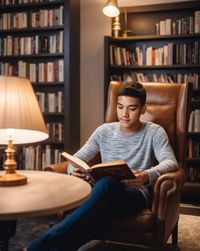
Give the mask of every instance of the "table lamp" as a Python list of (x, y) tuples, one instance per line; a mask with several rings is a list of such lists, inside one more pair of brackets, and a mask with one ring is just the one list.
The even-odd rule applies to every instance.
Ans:
[(117, 0), (108, 0), (105, 5), (104, 4), (103, 11), (104, 15), (111, 17), (117, 17), (120, 13), (118, 5)]
[(29, 80), (24, 78), (16, 77), (4, 76), (0, 76), (0, 145), (7, 145), (6, 151), (6, 159), (4, 165), (5, 173), (2, 175), (0, 175), (0, 186), (10, 186), (23, 185), (27, 183), (27, 177), (16, 172), (16, 168), (17, 164), (14, 158), (15, 150), (12, 144), (24, 144), (37, 142), (42, 141), (48, 138), (48, 135), (44, 120), (35, 94), (31, 84)]
[[(117, 0), (108, 0), (104, 6), (103, 9), (104, 16), (105, 15), (109, 17), (114, 17), (115, 19), (113, 25), (114, 37), (118, 37), (119, 33), (120, 28), (121, 30), (119, 17), (120, 13), (120, 8), (119, 8)], [(125, 7), (120, 7), (123, 8), (124, 14), (124, 28), (123, 37), (127, 37), (129, 33), (130, 33), (133, 31), (128, 29), (128, 20), (127, 11)]]

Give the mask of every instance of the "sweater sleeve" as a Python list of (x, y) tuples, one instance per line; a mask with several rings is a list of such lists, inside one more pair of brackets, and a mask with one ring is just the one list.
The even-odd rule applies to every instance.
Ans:
[[(74, 155), (75, 156), (87, 163), (92, 159), (98, 154), (100, 150), (99, 145), (99, 138), (100, 138), (99, 134), (99, 130), (101, 130), (101, 127), (98, 127), (92, 134), (90, 137), (86, 142)], [(73, 167), (70, 163), (67, 169), (67, 172), (68, 174), (72, 172), (73, 171)]]
[(168, 172), (172, 172), (177, 170), (178, 168), (178, 164), (176, 159), (172, 148), (170, 144), (169, 139), (166, 132), (165, 131), (160, 125), (157, 130), (155, 132), (153, 136), (153, 148), (155, 157), (158, 162), (158, 164), (145, 171), (148, 173), (150, 184), (153, 184), (160, 175)]

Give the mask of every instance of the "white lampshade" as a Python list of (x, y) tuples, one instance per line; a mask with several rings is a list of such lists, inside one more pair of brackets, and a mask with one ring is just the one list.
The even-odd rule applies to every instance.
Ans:
[(36, 97), (34, 91), (30, 82), (28, 79), (16, 77), (4, 76), (0, 76), (0, 144), (7, 144), (7, 147), (5, 151), (7, 157), (4, 164), (5, 173), (0, 176), (0, 186), (14, 186), (23, 185), (27, 183), (27, 177), (23, 175), (19, 174), (15, 171), (17, 164), (14, 158), (15, 150), (12, 143), (16, 144), (33, 143), (47, 139), (48, 135), (44, 120)]
[(12, 134), (13, 143), (16, 144), (32, 143), (44, 140), (48, 138), (48, 135), (44, 120), (36, 97), (34, 91), (30, 82), (28, 79), (18, 77), (0, 76), (0, 144), (7, 144), (8, 140), (8, 134)]
[(111, 17), (117, 17), (120, 13), (118, 5), (117, 0), (108, 0), (104, 7), (103, 6), (103, 11), (104, 15)]

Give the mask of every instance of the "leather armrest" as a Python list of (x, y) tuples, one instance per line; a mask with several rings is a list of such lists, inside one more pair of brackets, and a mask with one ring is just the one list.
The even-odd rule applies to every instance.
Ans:
[[(178, 211), (179, 204), (180, 198), (180, 192), (184, 184), (185, 180), (185, 172), (183, 168), (179, 168), (177, 171), (168, 173), (165, 174), (160, 176), (157, 180), (154, 186), (154, 196), (152, 206), (152, 211), (156, 218), (161, 219), (165, 219), (168, 208), (170, 206), (170, 207), (172, 211), (172, 208), (174, 213)], [(169, 202), (169, 200), (171, 200), (171, 205)]]
[(66, 173), (67, 171), (68, 163), (66, 160), (65, 162), (61, 162), (56, 164), (51, 164), (47, 166), (46, 166), (42, 169), (45, 171), (47, 171), (62, 173)]

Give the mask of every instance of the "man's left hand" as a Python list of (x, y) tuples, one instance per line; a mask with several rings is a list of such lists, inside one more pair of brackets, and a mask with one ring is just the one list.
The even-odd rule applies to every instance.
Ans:
[(133, 179), (126, 179), (121, 181), (122, 183), (128, 187), (132, 187), (136, 188), (139, 187), (144, 184), (149, 182), (149, 177), (147, 173), (145, 172), (134, 172), (135, 178)]

